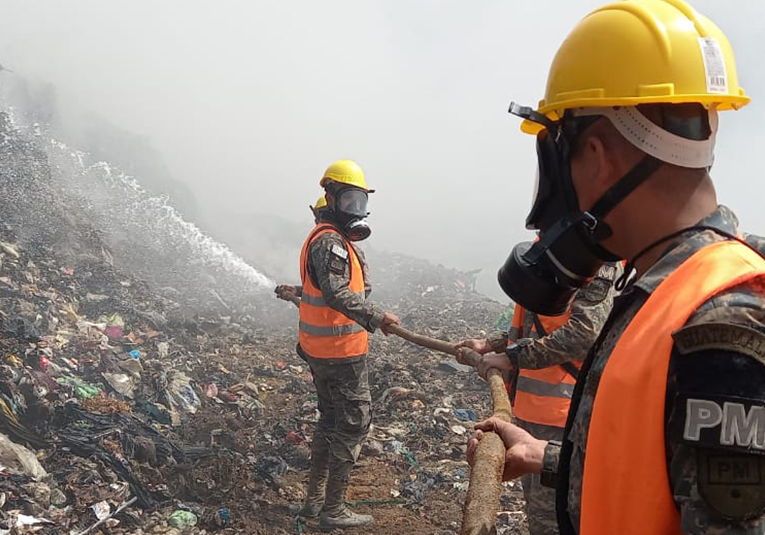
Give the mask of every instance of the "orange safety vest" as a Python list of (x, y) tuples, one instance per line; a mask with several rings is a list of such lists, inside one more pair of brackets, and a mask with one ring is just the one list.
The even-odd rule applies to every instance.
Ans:
[[(565, 426), (576, 379), (563, 366), (552, 366), (547, 368), (537, 369), (520, 369), (518, 375), (514, 404), (514, 415), (521, 420), (532, 423), (563, 428)], [(571, 315), (571, 308), (566, 313), (560, 316), (537, 316), (543, 328), (548, 334), (558, 329), (568, 321)], [(524, 336), (529, 337), (523, 331), (526, 310), (516, 304), (511, 326)], [(571, 362), (576, 368), (581, 368), (581, 363)], [(532, 334), (537, 332), (535, 324), (532, 328)]]
[(681, 328), (696, 309), (712, 297), (736, 285), (765, 275), (765, 260), (740, 242), (726, 241), (708, 245), (697, 252), (682, 264), (658, 286), (623, 333), (607, 363), (597, 389), (588, 435), (583, 478), (580, 535), (640, 534), (665, 535), (681, 534), (680, 515), (673, 498), (666, 459), (665, 438), (665, 402), (668, 370), (673, 346), (672, 333)]
[(364, 296), (365, 292), (364, 273), (359, 259), (354, 248), (335, 227), (326, 223), (320, 223), (311, 232), (304, 243), (301, 253), (301, 278), (303, 289), (299, 310), (299, 339), (300, 347), (308, 356), (319, 359), (338, 359), (365, 356), (368, 351), (368, 333), (363, 327), (343, 314), (330, 307), (325, 301), (321, 290), (315, 286), (309, 275), (308, 252), (311, 244), (325, 233), (335, 233), (342, 237), (345, 244), (344, 252), (348, 254), (351, 269), (349, 287), (351, 292)]

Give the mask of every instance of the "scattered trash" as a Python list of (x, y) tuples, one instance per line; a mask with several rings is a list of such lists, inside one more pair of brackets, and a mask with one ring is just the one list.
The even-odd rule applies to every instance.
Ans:
[(125, 373), (108, 373), (104, 372), (102, 375), (108, 384), (117, 392), (123, 396), (133, 400), (134, 396), (135, 386), (133, 379)]
[(74, 386), (74, 391), (77, 398), (83, 400), (94, 397), (99, 395), (101, 391), (99, 387), (87, 383), (74, 377), (63, 376), (59, 378), (57, 381)]
[(91, 506), (91, 508), (94, 512), (98, 520), (103, 520), (109, 517), (111, 513), (111, 507), (107, 501), (102, 501)]
[(209, 398), (214, 398), (218, 397), (219, 393), (219, 391), (216, 384), (214, 383), (210, 383), (204, 386), (205, 397)]
[(197, 524), (198, 520), (197, 516), (193, 513), (183, 510), (175, 510), (168, 518), (168, 525), (183, 530), (193, 527)]
[(229, 510), (227, 507), (223, 507), (218, 509), (215, 516), (215, 522), (218, 527), (225, 527), (231, 524), (231, 515)]
[(39, 480), (47, 476), (47, 473), (38, 460), (35, 454), (23, 446), (15, 443), (5, 434), (0, 434), (0, 463), (15, 472), (24, 474), (33, 478)]
[(100, 519), (94, 524), (88, 528), (76, 534), (77, 535), (86, 535), (92, 531), (92, 530), (108, 521), (114, 516), (122, 511), (137, 501), (137, 497), (135, 497), (130, 500), (124, 503), (118, 507), (115, 511)]
[(279, 487), (279, 479), (286, 473), (289, 468), (289, 466), (283, 458), (279, 456), (270, 456), (261, 458), (257, 463), (255, 467), (260, 478), (267, 482), (271, 487)]
[(424, 501), (426, 494), (435, 488), (438, 483), (438, 479), (434, 476), (425, 472), (421, 472), (416, 475), (414, 479), (406, 482), (402, 488), (401, 495), (411, 500), (416, 503), (420, 503)]
[(366, 456), (375, 457), (384, 454), (384, 445), (380, 441), (374, 440), (366, 440), (362, 445), (362, 454)]
[(472, 367), (460, 364), (453, 359), (449, 360), (443, 360), (439, 362), (438, 369), (441, 371), (448, 373), (456, 373), (461, 372), (465, 373), (473, 371)]
[[(309, 366), (295, 354), (296, 311), (268, 293), (249, 292), (242, 281), (173, 245), (163, 252), (137, 231), (142, 212), (112, 222), (109, 215), (93, 224), (91, 207), (75, 198), (81, 192), (52, 182), (47, 148), (14, 138), (4, 113), (0, 112), (0, 162), (9, 180), (1, 192), (0, 301), (3, 314), (0, 341), (0, 424), (5, 433), (0, 439), (0, 532), (47, 532), (179, 535), (194, 515), (193, 532), (218, 529), (240, 533), (287, 533), (297, 529), (292, 519), (279, 513), (283, 504), (305, 499), (301, 481), (310, 465), (310, 447), (319, 413)], [(375, 418), (354, 478), (372, 478), (351, 506), (378, 507), (381, 514), (399, 514), (402, 504), (415, 509), (413, 532), (456, 531), (468, 478), (465, 454), (467, 431), (487, 406), (489, 396), (475, 373), (449, 359), (391, 337), (370, 336), (370, 384)], [(403, 325), (428, 336), (451, 341), (482, 335), (508, 307), (474, 293), (475, 275), (399, 255), (368, 250), (367, 255), (374, 272), (374, 299), (401, 317)], [(94, 187), (121, 180), (98, 165), (84, 168), (68, 160), (56, 171)], [(520, 486), (507, 486), (502, 510), (521, 511)], [(125, 205), (131, 192), (118, 189), (108, 195)], [(521, 531), (523, 516), (508, 517), (516, 533)], [(43, 190), (44, 196), (32, 203), (25, 194)], [(441, 518), (432, 526), (428, 517), (436, 507)], [(43, 224), (29, 225), (30, 216)]]
[(169, 354), (169, 343), (167, 342), (158, 342), (156, 347), (160, 358), (167, 358)]
[(462, 421), (477, 421), (477, 415), (475, 411), (471, 409), (454, 409), (454, 413), (456, 417)]
[(454, 425), (449, 429), (456, 434), (461, 436), (466, 434), (468, 430), (463, 426), (461, 425)]

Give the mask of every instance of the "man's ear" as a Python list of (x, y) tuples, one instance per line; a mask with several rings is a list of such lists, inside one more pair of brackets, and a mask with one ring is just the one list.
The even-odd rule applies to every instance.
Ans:
[(592, 176), (597, 182), (598, 188), (604, 191), (611, 187), (619, 178), (616, 174), (616, 166), (612, 154), (608, 151), (606, 146), (601, 137), (594, 135), (586, 138), (584, 150), (586, 151), (591, 163), (594, 167)]

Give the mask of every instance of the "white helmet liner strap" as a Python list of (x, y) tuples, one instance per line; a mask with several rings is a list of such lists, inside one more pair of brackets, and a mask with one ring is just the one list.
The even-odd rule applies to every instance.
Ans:
[(574, 116), (586, 116), (599, 115), (607, 118), (625, 139), (644, 152), (662, 161), (682, 167), (691, 168), (711, 168), (714, 158), (714, 149), (718, 123), (718, 117), (716, 108), (709, 109), (709, 118), (711, 134), (707, 140), (691, 140), (672, 133), (662, 128), (651, 121), (635, 107), (604, 107), (600, 108), (582, 108), (574, 110)]

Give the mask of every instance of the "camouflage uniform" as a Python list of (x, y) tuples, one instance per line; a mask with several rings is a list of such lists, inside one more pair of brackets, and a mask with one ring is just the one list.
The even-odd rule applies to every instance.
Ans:
[[(577, 293), (572, 305), (570, 319), (558, 329), (540, 338), (534, 330), (534, 314), (529, 312), (525, 314), (522, 332), (512, 326), (508, 332), (494, 333), (489, 339), (493, 352), (505, 352), (517, 368), (538, 369), (550, 367), (573, 361), (581, 364), (596, 339), (611, 310), (614, 296), (613, 282), (622, 271), (610, 265), (603, 268), (589, 286)], [(530, 535), (558, 535), (558, 531), (555, 507), (555, 489), (541, 486), (539, 474), (529, 474), (522, 479)], [(538, 439), (562, 441), (564, 428), (539, 424), (516, 419), (516, 424), (525, 429)], [(518, 340), (508, 347), (508, 340)]]
[[(312, 444), (312, 464), (309, 482), (309, 499), (313, 489), (316, 496), (323, 495), (328, 476), (339, 482), (347, 482), (358, 457), (362, 442), (368, 432), (372, 417), (371, 400), (366, 357), (343, 358), (339, 354), (337, 359), (315, 359), (306, 355), (298, 345), (298, 353), (310, 366), (317, 392), (320, 417)], [(370, 332), (374, 332), (381, 324), (384, 313), (363, 297), (354, 293), (349, 289), (350, 267), (348, 256), (342, 257), (333, 251), (345, 250), (346, 242), (337, 233), (325, 233), (317, 238), (310, 246), (308, 254), (309, 274), (321, 292), (328, 305), (358, 323)], [(371, 288), (367, 264), (363, 252), (352, 244), (362, 266), (365, 282), (365, 296), (369, 295)], [(327, 493), (327, 508), (339, 505), (331, 501), (336, 498)], [(298, 287), (298, 294), (302, 296), (302, 287)]]
[[(699, 398), (735, 399), (748, 398), (756, 408), (765, 404), (765, 359), (762, 355), (721, 348), (680, 355), (677, 335), (690, 326), (699, 326), (703, 334), (722, 324), (724, 328), (748, 327), (759, 344), (765, 347), (765, 289), (761, 281), (736, 286), (710, 299), (693, 313), (683, 329), (675, 333), (675, 342), (668, 375), (665, 419), (667, 465), (675, 501), (680, 512), (682, 533), (697, 535), (744, 534), (765, 534), (765, 480), (764, 445), (757, 451), (728, 446), (710, 441), (691, 443), (675, 432), (687, 417), (681, 395), (690, 393)], [(558, 465), (558, 507), (561, 533), (579, 533), (582, 484), (588, 432), (598, 385), (609, 357), (620, 337), (642, 306), (663, 280), (694, 253), (706, 245), (726, 238), (711, 230), (693, 231), (669, 248), (649, 270), (615, 300), (613, 311), (586, 360), (576, 387), (562, 449), (552, 444), (546, 448), (546, 457)], [(729, 209), (721, 207), (699, 223), (733, 234), (737, 234), (737, 219)], [(710, 484), (715, 458), (755, 476), (748, 480), (734, 477), (715, 486)], [(758, 237), (746, 237), (747, 241), (758, 249), (763, 243)], [(759, 438), (765, 431), (754, 426)]]

